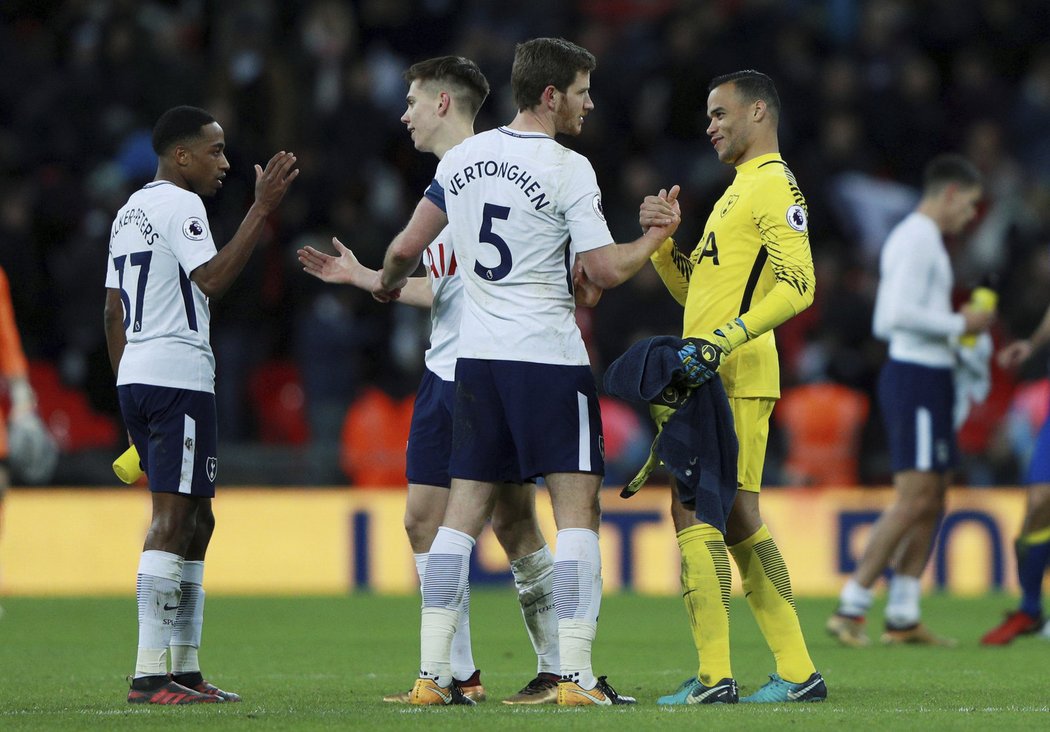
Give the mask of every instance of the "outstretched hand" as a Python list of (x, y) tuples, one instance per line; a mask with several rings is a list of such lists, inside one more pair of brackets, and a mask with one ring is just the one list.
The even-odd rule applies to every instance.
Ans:
[(680, 192), (680, 186), (675, 185), (669, 190), (661, 189), (658, 195), (647, 195), (640, 206), (639, 222), (644, 233), (648, 233), (652, 230), (664, 238), (672, 236), (677, 229), (681, 221), (681, 210), (677, 199)]
[(375, 283), (364, 281), (368, 275), (376, 276), (376, 272), (362, 265), (352, 251), (343, 245), (338, 238), (332, 237), (332, 243), (339, 256), (332, 256), (309, 246), (297, 250), (298, 259), (305, 272), (325, 282), (356, 285), (370, 291)]
[(259, 164), (254, 165), (256, 174), (255, 195), (255, 201), (267, 214), (272, 213), (281, 202), (291, 183), (298, 175), (300, 171), (294, 167), (297, 161), (293, 153), (282, 151), (272, 157), (263, 169)]

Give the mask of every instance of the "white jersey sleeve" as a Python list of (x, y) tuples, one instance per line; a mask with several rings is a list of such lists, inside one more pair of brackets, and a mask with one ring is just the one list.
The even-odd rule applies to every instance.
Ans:
[(569, 228), (572, 247), (577, 253), (591, 250), (614, 243), (604, 215), (600, 190), (592, 167), (585, 157), (573, 154), (568, 160), (560, 198), (564, 203), (566, 220)]
[(889, 341), (891, 357), (903, 361), (936, 367), (952, 367), (955, 361), (952, 339), (964, 331), (963, 315), (954, 312), (951, 305), (953, 278), (951, 264), (940, 233), (933, 221), (922, 214), (913, 213), (896, 226), (889, 235), (880, 255), (880, 279), (877, 291), (873, 322), (873, 333), (879, 338)]
[(500, 128), (467, 139), (444, 155), (427, 196), (447, 213), (465, 296), (459, 347), (459, 357), (573, 365), (588, 365), (587, 354), (573, 315), (575, 308), (571, 273), (573, 250), (584, 251), (613, 243), (601, 210), (600, 195), (591, 167), (586, 159), (544, 135), (520, 133)]
[(430, 346), (424, 356), (426, 367), (444, 381), (454, 381), (463, 298), (461, 282), (454, 250), (447, 226), (424, 252), (422, 260), (433, 295), (431, 310), (431, 323)]
[(112, 225), (106, 286), (120, 290), (124, 309), (127, 344), (119, 366), (117, 385), (138, 383), (214, 392), (214, 360), (209, 341), (210, 313), (206, 297), (190, 278), (192, 271), (215, 256), (216, 250), (203, 204), (199, 196), (168, 182), (156, 181), (133, 194), (118, 213)]

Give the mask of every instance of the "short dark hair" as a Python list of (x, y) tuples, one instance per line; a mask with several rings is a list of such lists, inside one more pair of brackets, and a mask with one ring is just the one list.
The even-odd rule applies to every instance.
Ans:
[(490, 84), (475, 62), (462, 56), (450, 55), (428, 59), (414, 64), (403, 73), (403, 78), (410, 84), (417, 80), (423, 83), (434, 81), (450, 84), (465, 103), (472, 117), (476, 114), (489, 94)]
[(923, 195), (935, 194), (949, 184), (956, 183), (963, 187), (976, 187), (982, 185), (982, 177), (976, 166), (962, 155), (954, 153), (945, 153), (934, 158), (925, 166), (923, 178)]
[(779, 119), (781, 107), (779, 96), (773, 81), (768, 75), (752, 69), (747, 69), (718, 76), (711, 81), (708, 88), (709, 92), (726, 83), (733, 83), (738, 93), (747, 104), (760, 100), (764, 101), (772, 114), (774, 121)]
[(201, 128), (216, 121), (212, 115), (203, 109), (191, 106), (178, 106), (168, 110), (162, 114), (153, 128), (152, 137), (152, 146), (154, 151), (158, 156), (162, 156), (171, 150), (176, 144), (201, 137)]
[(545, 88), (550, 85), (563, 92), (567, 91), (580, 72), (591, 72), (598, 66), (595, 56), (584, 48), (562, 38), (536, 38), (516, 45), (511, 79), (513, 98), (519, 111), (529, 109), (537, 105)]

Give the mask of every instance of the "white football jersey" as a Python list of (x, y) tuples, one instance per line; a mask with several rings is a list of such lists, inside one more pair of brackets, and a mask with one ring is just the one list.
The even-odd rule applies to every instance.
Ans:
[(954, 367), (956, 360), (952, 340), (963, 333), (966, 324), (963, 314), (953, 312), (951, 300), (953, 277), (951, 262), (940, 231), (934, 221), (924, 214), (913, 212), (892, 230), (880, 254), (880, 279), (877, 290), (873, 319), (873, 332), (878, 338), (889, 341), (889, 354), (893, 359), (932, 367)]
[(166, 181), (153, 181), (133, 194), (118, 213), (112, 225), (106, 288), (120, 289), (124, 307), (127, 344), (120, 362), (117, 384), (146, 384), (214, 393), (214, 359), (209, 340), (210, 312), (206, 296), (188, 276), (194, 269), (210, 260), (217, 253), (202, 200), (198, 195)]
[(571, 271), (574, 254), (612, 244), (613, 240), (602, 213), (600, 189), (589, 161), (543, 134), (521, 133), (502, 127), (470, 137), (444, 155), (426, 195), (447, 213), (465, 296), (462, 313), (458, 356), (470, 358), (584, 366), (590, 363), (576, 321)]
[(425, 355), (425, 362), (428, 369), (444, 381), (454, 381), (458, 339), (462, 312), (462, 284), (448, 226), (424, 251), (422, 260), (433, 295), (431, 310), (431, 328), (430, 345)]

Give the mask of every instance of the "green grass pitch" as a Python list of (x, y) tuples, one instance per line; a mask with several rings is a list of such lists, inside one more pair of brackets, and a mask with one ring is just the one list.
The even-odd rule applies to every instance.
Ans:
[[(816, 664), (827, 680), (831, 694), (826, 704), (659, 708), (654, 700), (694, 673), (696, 661), (680, 599), (626, 594), (604, 598), (593, 664), (619, 691), (639, 697), (638, 706), (596, 709), (510, 708), (498, 702), (534, 675), (534, 662), (512, 589), (474, 592), (472, 616), (474, 650), (490, 699), (476, 708), (412, 708), (382, 703), (381, 695), (409, 687), (418, 663), (418, 598), (357, 595), (339, 598), (209, 598), (201, 659), (209, 679), (244, 696), (243, 704), (174, 708), (128, 706), (124, 676), (133, 669), (136, 633), (134, 598), (2, 599), (6, 612), (0, 623), (0, 730), (69, 730), (307, 730), (320, 729), (529, 730), (546, 729), (605, 730), (692, 729), (713, 730), (989, 730), (1050, 729), (1046, 673), (1050, 642), (1037, 637), (1023, 638), (1006, 648), (980, 648), (976, 639), (1016, 602), (1007, 597), (968, 599), (932, 595), (923, 602), (926, 621), (939, 632), (961, 639), (959, 648), (839, 648), (821, 629), (834, 600), (800, 599), (799, 610)], [(733, 598), (733, 667), (743, 696), (758, 687), (775, 667), (744, 601)]]

